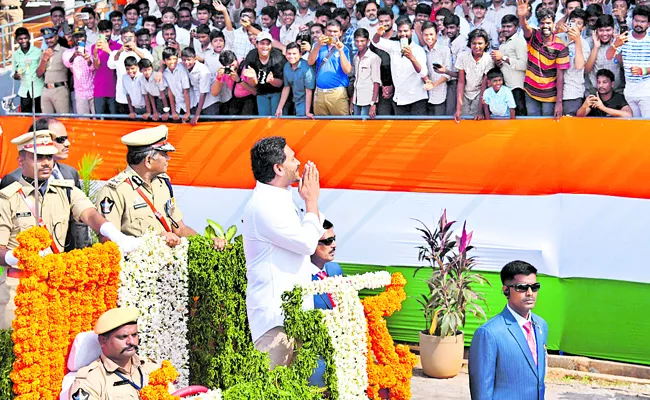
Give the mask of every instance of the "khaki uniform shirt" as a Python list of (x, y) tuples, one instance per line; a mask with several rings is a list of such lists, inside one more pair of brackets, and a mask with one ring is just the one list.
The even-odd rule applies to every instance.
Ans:
[[(98, 208), (105, 218), (116, 226), (125, 234), (140, 237), (151, 227), (158, 234), (166, 231), (150, 207), (136, 189), (140, 187), (142, 192), (166, 221), (170, 229), (174, 228), (174, 224), (182, 220), (182, 214), (175, 201), (165, 180), (169, 179), (166, 174), (162, 174), (153, 179), (151, 184), (146, 183), (131, 167), (127, 167), (124, 171), (113, 178), (101, 189), (97, 198), (97, 204)], [(130, 178), (130, 184), (126, 179)]]
[[(39, 196), (40, 215), (44, 222), (46, 228), (51, 235), (57, 248), (63, 253), (64, 250), (70, 214), (79, 222), (81, 214), (86, 210), (95, 207), (81, 190), (74, 186), (74, 180), (60, 180), (50, 179), (44, 196)], [(36, 225), (36, 221), (25, 201), (18, 191), (20, 188), (33, 206), (35, 202), (34, 195), (34, 187), (22, 178), (17, 182), (13, 183), (0, 191), (0, 245), (12, 250), (18, 246), (16, 238), (18, 234)], [(68, 189), (70, 193), (70, 201), (68, 201)]]
[(89, 365), (81, 369), (76, 373), (75, 380), (69, 392), (69, 400), (135, 400), (140, 399), (139, 392), (136, 388), (115, 373), (116, 370), (127, 379), (139, 386), (143, 387), (148, 384), (148, 378), (151, 373), (161, 367), (156, 363), (142, 360), (136, 355), (132, 357), (132, 364), (130, 372), (120, 367), (114, 362), (102, 354), (99, 359), (95, 360)]
[(62, 60), (63, 52), (68, 49), (63, 48), (59, 43), (53, 49), (54, 54), (52, 56), (49, 60), (44, 74), (44, 82), (47, 84), (51, 83), (68, 82), (68, 68), (64, 65)]

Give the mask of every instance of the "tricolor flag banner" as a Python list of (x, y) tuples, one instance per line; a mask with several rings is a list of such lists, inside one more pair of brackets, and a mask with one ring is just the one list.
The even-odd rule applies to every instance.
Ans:
[[(560, 122), (544, 119), (505, 121), (372, 121), (280, 120), (267, 118), (243, 121), (205, 123), (192, 127), (187, 124), (169, 124), (169, 141), (176, 146), (168, 170), (185, 223), (201, 232), (208, 217), (224, 225), (241, 225), (242, 211), (255, 183), (251, 172), (249, 151), (254, 142), (265, 136), (283, 135), (301, 162), (314, 161), (319, 168), (322, 188), (320, 208), (333, 223), (337, 238), (337, 260), (348, 274), (382, 270), (402, 272), (408, 281), (403, 310), (388, 319), (394, 340), (416, 342), (426, 322), (416, 300), (426, 289), (424, 272), (413, 278), (421, 238), (415, 228), (419, 219), (433, 227), (444, 208), (450, 220), (467, 221), (467, 229), (473, 231), (474, 254), (492, 287), (479, 288), (488, 298), (490, 317), (500, 312), (506, 303), (497, 271), (514, 258), (528, 261), (539, 269), (541, 286), (536, 310), (550, 325), (549, 350), (650, 365), (650, 324), (644, 314), (650, 307), (650, 268), (646, 264), (650, 234), (650, 121), (564, 118)], [(72, 143), (68, 163), (75, 166), (84, 153), (99, 153), (104, 160), (96, 175), (106, 181), (126, 166), (126, 148), (119, 142), (122, 135), (156, 123), (74, 120), (64, 120)], [(3, 175), (16, 168), (16, 150), (8, 141), (29, 129), (31, 117), (3, 117), (0, 121), (3, 130), (0, 169)], [(465, 333), (467, 342), (481, 321), (468, 317)]]

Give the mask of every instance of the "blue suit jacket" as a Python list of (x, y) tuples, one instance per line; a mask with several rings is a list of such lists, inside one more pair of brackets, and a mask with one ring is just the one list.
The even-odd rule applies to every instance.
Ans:
[[(314, 297), (314, 309), (333, 309), (332, 305), (327, 294), (315, 294)], [(338, 263), (334, 262), (330, 262), (325, 264), (324, 268), (327, 273), (328, 277), (340, 275), (343, 275), (342, 269)], [(312, 281), (319, 280), (318, 275), (312, 275)]]
[(476, 400), (539, 400), (544, 399), (545, 388), (544, 381), (546, 370), (546, 347), (548, 332), (548, 327), (545, 321), (540, 317), (531, 313), (531, 317), (536, 337), (538, 364), (535, 365), (532, 355), (523, 332), (512, 314), (506, 306), (501, 313), (477, 329), (473, 337), (469, 353), (469, 370), (471, 399)]

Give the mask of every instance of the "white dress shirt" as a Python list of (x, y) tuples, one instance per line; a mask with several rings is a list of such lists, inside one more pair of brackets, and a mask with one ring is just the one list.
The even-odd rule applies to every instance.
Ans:
[[(522, 317), (522, 316), (515, 311), (507, 304), (508, 309), (514, 317), (516, 321), (520, 327), (524, 336), (524, 338), (527, 338), (527, 332), (525, 328), (523, 327), (526, 323), (530, 322), (532, 323), (530, 316), (531, 316), (530, 311), (527, 318)], [(537, 326), (533, 325), (533, 329), (537, 328), (535, 327)]]
[[(191, 40), (191, 36), (189, 31), (176, 25), (175, 24), (176, 42), (186, 46), (190, 46)], [(166, 43), (163, 37), (162, 30), (157, 33), (156, 38), (156, 43), (161, 44)]]
[(424, 82), (422, 78), (427, 76), (428, 72), (427, 65), (427, 58), (423, 48), (411, 42), (410, 48), (421, 68), (419, 73), (416, 72), (411, 61), (406, 57), (402, 55), (400, 42), (396, 41), (388, 40), (382, 37), (377, 44), (375, 42), (376, 47), (387, 52), (390, 56), (391, 63), (390, 63), (393, 82), (395, 90), (393, 99), (397, 105), (408, 105), (424, 99), (428, 99), (428, 94), (424, 87)]
[[(243, 215), (243, 241), (247, 267), (247, 291), (246, 295), (247, 313), (253, 341), (255, 341), (272, 328), (284, 325), (284, 318), (281, 307), (282, 303), (281, 297), (282, 293), (293, 289), (296, 284), (306, 284), (311, 281), (312, 267), (310, 256), (315, 252), (320, 238), (324, 232), (322, 219), (312, 213), (306, 213), (302, 219), (293, 202), (291, 188), (280, 188), (257, 182), (252, 196), (245, 207)], [(304, 296), (303, 301), (303, 309), (313, 309), (313, 296)]]

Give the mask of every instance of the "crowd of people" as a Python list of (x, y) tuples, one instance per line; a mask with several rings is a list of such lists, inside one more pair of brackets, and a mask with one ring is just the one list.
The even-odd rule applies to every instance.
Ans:
[(33, 44), (28, 29), (18, 27), (14, 34), (19, 47), (13, 54), (13, 78), (20, 81), (21, 110), (30, 113), (124, 114), (133, 119), (188, 121), (193, 124), (205, 115), (254, 115), (267, 116), (392, 115), (473, 117), (477, 119), (572, 115), (577, 116), (650, 117), (650, 38), (647, 34), (650, 16), (647, 0), (585, 0), (536, 0), (535, 4), (525, 0), (431, 0), (333, 1), (317, 0), (198, 0), (138, 0), (105, 15), (88, 6), (68, 17), (61, 6), (50, 9), (52, 26), (41, 29), (43, 40), (40, 48)]

